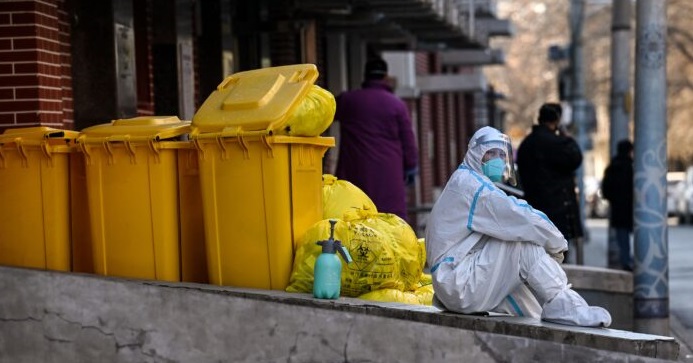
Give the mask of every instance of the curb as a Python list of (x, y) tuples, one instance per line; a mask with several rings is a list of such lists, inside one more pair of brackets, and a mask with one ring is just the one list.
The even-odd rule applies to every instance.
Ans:
[(678, 362), (693, 362), (693, 331), (686, 328), (674, 314), (670, 314), (670, 325), (671, 335), (678, 341), (680, 345), (680, 349), (678, 357)]

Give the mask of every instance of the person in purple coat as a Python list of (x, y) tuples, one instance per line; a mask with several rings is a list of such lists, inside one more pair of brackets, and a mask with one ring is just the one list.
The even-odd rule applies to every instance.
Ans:
[(406, 186), (413, 184), (418, 168), (418, 150), (408, 109), (404, 102), (396, 96), (387, 81), (387, 64), (382, 58), (370, 59), (365, 65), (363, 88), (343, 93), (337, 97), (337, 107), (335, 117), (340, 126), (340, 140), (336, 176), (352, 183), (364, 191), (372, 200), (380, 212), (395, 214), (406, 220), (407, 215)]

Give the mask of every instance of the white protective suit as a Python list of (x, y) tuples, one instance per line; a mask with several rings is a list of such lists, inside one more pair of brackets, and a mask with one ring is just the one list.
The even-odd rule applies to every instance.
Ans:
[[(470, 147), (460, 167), (454, 172), (434, 206), (427, 222), (426, 241), (427, 262), (432, 274), (434, 291), (434, 303), (444, 309), (461, 313), (500, 312), (518, 316), (534, 317), (565, 324), (584, 326), (610, 326), (611, 315), (603, 308), (589, 306), (581, 296), (571, 289), (565, 273), (557, 261), (550, 256), (567, 250), (567, 242), (561, 233), (542, 212), (535, 210), (524, 201), (508, 196), (482, 174), (482, 157), (490, 148), (503, 148), (503, 134), (491, 127), (484, 127), (477, 131), (470, 141)], [(499, 142), (476, 143), (477, 140), (493, 140), (497, 133)]]

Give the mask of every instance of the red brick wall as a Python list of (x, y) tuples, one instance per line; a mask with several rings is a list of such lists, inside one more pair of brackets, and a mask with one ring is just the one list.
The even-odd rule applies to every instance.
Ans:
[(73, 118), (71, 64), (69, 37), (69, 22), (64, 0), (48, 0), (44, 1), (0, 1), (0, 129), (41, 125), (59, 128), (73, 128)]

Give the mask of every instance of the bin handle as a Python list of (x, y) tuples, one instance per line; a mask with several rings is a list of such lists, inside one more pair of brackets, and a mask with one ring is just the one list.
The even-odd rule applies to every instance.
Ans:
[(265, 146), (266, 146), (267, 150), (268, 157), (273, 158), (274, 158), (273, 149), (273, 145), (269, 142), (268, 137), (268, 135), (262, 135), (261, 138), (262, 141)]
[(160, 150), (158, 146), (158, 142), (157, 144), (154, 139), (150, 139), (152, 140), (149, 140), (148, 144), (151, 150), (154, 154), (154, 159), (156, 163), (159, 163), (160, 161)]
[(48, 160), (49, 166), (53, 166), (52, 150), (48, 142), (45, 142), (41, 143), (41, 149)]
[(77, 142), (79, 146), (80, 149), (85, 157), (85, 162), (86, 160), (87, 165), (91, 165), (92, 163), (91, 155), (88, 147), (86, 142), (84, 142), (84, 140), (85, 136), (81, 136), (77, 138)]
[(108, 155), (108, 164), (110, 165), (114, 163), (113, 151), (109, 142), (107, 141), (103, 141), (103, 146)]
[(24, 147), (22, 138), (19, 137), (14, 139), (14, 142), (16, 146), (18, 152), (22, 158), (22, 166), (27, 168), (28, 164), (28, 155), (27, 155), (25, 147)]
[[(108, 154), (108, 163), (113, 165), (114, 161), (114, 156), (113, 152), (112, 143), (119, 142), (123, 143), (124, 146), (129, 155), (130, 159), (130, 163), (135, 164), (137, 163), (136, 156), (136, 148), (133, 144), (130, 135), (113, 135), (103, 139), (102, 143), (105, 149)], [(150, 138), (146, 138), (147, 141), (151, 140)]]
[(250, 158), (249, 155), (249, 148), (246, 140), (244, 139), (242, 130), (241, 132), (240, 130), (239, 132), (236, 136), (240, 146), (243, 151), (244, 157), (246, 160)]
[(197, 149), (199, 158), (202, 160), (206, 159), (205, 158), (205, 151), (202, 147), (198, 138), (193, 138), (192, 141), (193, 144), (196, 149)]
[(224, 142), (224, 140), (222, 136), (220, 135), (218, 135), (216, 139), (216, 141), (219, 146), (221, 150), (221, 154), (222, 160), (227, 160), (228, 158), (227, 148)]
[(217, 87), (217, 90), (222, 91), (220, 90), (224, 90), (227, 87), (229, 83), (235, 83), (239, 80), (238, 79), (237, 77), (228, 76), (230, 77), (226, 77)]
[(124, 145), (130, 156), (130, 162), (131, 164), (135, 164), (137, 163), (136, 156), (136, 149), (135, 147), (129, 139), (123, 141)]

